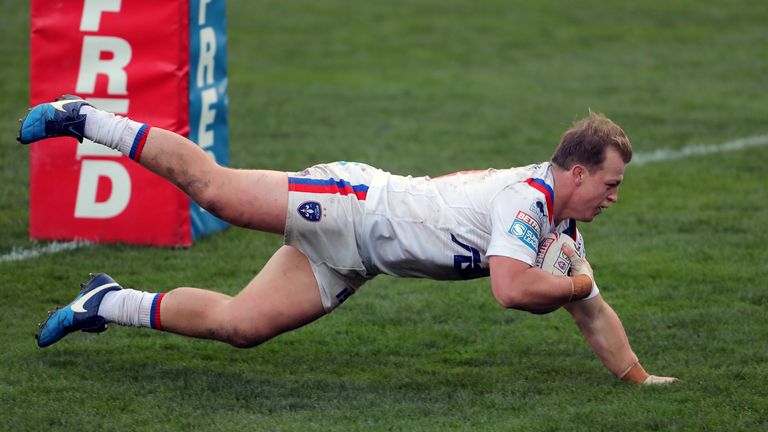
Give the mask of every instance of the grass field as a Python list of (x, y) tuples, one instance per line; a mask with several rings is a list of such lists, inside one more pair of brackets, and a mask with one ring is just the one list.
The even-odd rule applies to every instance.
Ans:
[[(106, 271), (127, 286), (160, 292), (181, 285), (208, 287), (235, 294), (260, 268), (282, 239), (236, 228), (205, 239), (188, 249), (157, 249), (133, 246), (92, 246), (26, 260), (0, 263), (0, 431), (69, 430), (297, 430), (478, 430), (745, 431), (768, 430), (768, 233), (768, 145), (629, 167), (618, 205), (582, 229), (603, 296), (620, 315), (636, 352), (650, 373), (680, 377), (681, 383), (665, 388), (643, 388), (618, 382), (600, 365), (564, 311), (540, 317), (497, 307), (486, 280), (450, 283), (378, 277), (330, 316), (252, 350), (115, 326), (103, 335), (75, 334), (45, 351), (37, 348), (32, 337), (48, 308), (68, 302), (88, 272)], [(562, 131), (590, 108), (606, 113), (626, 129), (638, 154), (697, 145), (711, 145), (768, 134), (768, 9), (762, 1), (655, 0), (646, 2), (417, 0), (384, 2), (228, 1), (230, 154), (233, 166), (294, 170), (326, 160), (360, 160), (400, 174), (435, 175), (465, 169), (514, 166), (548, 158)], [(16, 121), (28, 103), (29, 3), (3, 1), (4, 25), (0, 27), (0, 143), (0, 255), (41, 247), (28, 239), (29, 150), (16, 144)]]

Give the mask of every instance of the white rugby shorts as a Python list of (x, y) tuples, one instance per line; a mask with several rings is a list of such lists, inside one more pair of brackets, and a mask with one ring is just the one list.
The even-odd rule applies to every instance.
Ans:
[(380, 170), (364, 164), (349, 162), (337, 162), (313, 166), (297, 173), (288, 173), (288, 204), (284, 243), (297, 248), (308, 258), (317, 281), (325, 311), (330, 312), (375, 275), (369, 273), (363, 263), (359, 250), (360, 235), (365, 207), (365, 201), (371, 180)]

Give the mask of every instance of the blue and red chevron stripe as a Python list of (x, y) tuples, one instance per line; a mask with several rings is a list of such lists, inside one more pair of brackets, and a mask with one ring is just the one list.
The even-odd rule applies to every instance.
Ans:
[(160, 316), (160, 306), (165, 293), (157, 293), (152, 302), (150, 313), (150, 327), (158, 330), (162, 330), (162, 326)]
[(545, 197), (549, 222), (551, 225), (553, 222), (553, 211), (554, 193), (552, 188), (543, 180), (539, 178), (530, 178), (524, 181), (526, 183), (543, 194)]
[(324, 193), (346, 195), (355, 195), (358, 200), (365, 200), (369, 186), (363, 184), (353, 185), (348, 181), (341, 179), (337, 180), (332, 178), (325, 180), (294, 177), (289, 177), (289, 191), (297, 192)]
[(135, 137), (131, 148), (128, 156), (133, 160), (138, 162), (140, 158), (142, 151), (147, 139), (150, 128), (150, 126), (144, 123), (140, 128)]

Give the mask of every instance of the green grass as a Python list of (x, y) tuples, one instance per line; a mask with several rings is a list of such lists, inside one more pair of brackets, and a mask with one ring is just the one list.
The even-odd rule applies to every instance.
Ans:
[[(564, 311), (538, 316), (498, 308), (485, 281), (447, 283), (378, 277), (332, 315), (250, 351), (143, 330), (113, 327), (104, 335), (75, 334), (47, 350), (37, 350), (32, 336), (48, 308), (68, 301), (88, 271), (107, 271), (127, 286), (156, 291), (189, 284), (236, 294), (281, 243), (279, 237), (234, 229), (203, 240), (188, 249), (157, 249), (134, 246), (95, 246), (19, 262), (0, 263), (0, 341), (0, 430), (615, 430), (768, 431), (768, 288), (767, 146), (628, 168), (618, 205), (582, 229), (603, 296), (620, 315), (636, 352), (649, 372), (680, 377), (682, 383), (666, 388), (642, 388), (619, 383), (599, 364)], [(434, 0), (380, 2), (228, 1), (231, 160), (234, 166), (293, 170), (330, 160), (361, 160), (397, 173), (434, 175), (462, 169), (511, 166), (547, 159), (564, 128), (590, 108), (604, 112), (626, 128), (638, 153), (768, 134), (767, 57), (768, 9), (759, 1), (570, 2)], [(16, 122), (28, 102), (29, 4), (5, 2), (1, 41), (0, 174), (0, 254), (36, 246), (28, 240), (28, 150), (15, 144)]]

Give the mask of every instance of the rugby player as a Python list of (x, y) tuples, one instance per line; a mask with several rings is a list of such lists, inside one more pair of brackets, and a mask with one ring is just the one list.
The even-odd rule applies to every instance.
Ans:
[[(280, 334), (311, 322), (330, 312), (377, 274), (450, 280), (490, 276), (491, 291), (503, 307), (544, 314), (564, 306), (603, 365), (619, 379), (640, 384), (667, 384), (677, 379), (647, 374), (632, 349), (618, 315), (602, 298), (584, 252), (584, 243), (575, 221), (589, 222), (616, 202), (626, 166), (632, 158), (632, 147), (623, 130), (604, 115), (591, 112), (587, 117), (574, 123), (564, 134), (550, 161), (514, 168), (461, 172), (436, 178), (400, 176), (360, 163), (339, 162), (314, 166), (299, 172), (235, 169), (220, 166), (198, 146), (178, 134), (100, 110), (76, 96), (66, 96), (54, 102), (36, 105), (22, 121), (18, 140), (26, 145), (49, 137), (72, 136), (82, 143), (83, 137), (117, 150), (175, 185), (206, 210), (232, 225), (283, 235), (285, 243), (236, 297), (192, 287), (179, 287), (162, 294), (125, 289), (106, 274), (94, 274), (70, 304), (50, 314), (37, 335), (39, 347), (47, 347), (73, 331), (104, 332), (107, 323), (151, 328), (187, 336), (217, 340), (239, 347), (253, 347)], [(573, 237), (578, 250), (564, 248), (572, 263), (572, 276), (553, 276), (534, 265), (540, 239), (553, 232)]]

